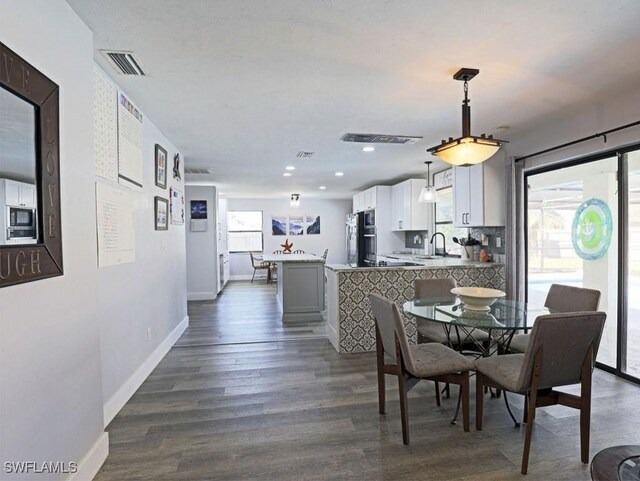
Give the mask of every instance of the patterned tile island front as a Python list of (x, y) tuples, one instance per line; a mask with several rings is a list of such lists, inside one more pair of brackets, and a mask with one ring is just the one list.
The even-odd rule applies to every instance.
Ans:
[[(492, 264), (453, 262), (448, 262), (437, 265), (402, 267), (380, 267), (354, 268), (344, 265), (326, 265), (325, 270), (327, 277), (327, 334), (331, 343), (339, 353), (349, 353), (375, 350), (375, 329), (368, 296), (371, 292), (380, 294), (390, 299), (400, 306), (406, 301), (413, 298), (413, 283), (416, 279), (439, 278), (455, 278), (459, 286), (472, 286), (487, 287), (505, 290), (505, 264)], [(410, 342), (416, 343), (417, 334), (415, 322), (405, 315), (404, 321)]]

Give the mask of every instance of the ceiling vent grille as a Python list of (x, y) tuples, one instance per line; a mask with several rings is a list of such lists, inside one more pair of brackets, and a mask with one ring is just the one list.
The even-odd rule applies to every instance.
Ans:
[(414, 144), (422, 139), (422, 137), (416, 136), (404, 136), (392, 135), (370, 134), (345, 133), (341, 139), (345, 142), (351, 142), (375, 144)]
[(213, 173), (211, 169), (209, 168), (187, 167), (185, 167), (185, 174), (200, 175), (209, 175)]
[(297, 158), (311, 158), (313, 154), (313, 152), (309, 152), (301, 151), (297, 153)]
[(119, 74), (125, 75), (144, 76), (146, 75), (141, 66), (141, 62), (135, 59), (132, 51), (117, 51), (101, 50), (101, 52), (107, 59)]

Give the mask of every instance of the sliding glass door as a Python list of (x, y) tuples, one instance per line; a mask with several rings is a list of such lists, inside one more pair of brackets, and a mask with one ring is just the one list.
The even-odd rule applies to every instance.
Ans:
[(617, 356), (618, 306), (618, 190), (617, 183), (618, 157), (609, 158), (533, 174), (526, 176), (528, 189), (527, 198), (527, 299), (529, 303), (542, 306), (552, 283), (597, 289), (601, 292), (600, 309), (608, 314), (598, 357), (599, 363), (615, 368)]
[(626, 289), (627, 301), (625, 334), (621, 348), (621, 371), (635, 378), (640, 378), (640, 328), (640, 151), (637, 150), (627, 153), (628, 189), (627, 203), (628, 207), (628, 226), (626, 239), (627, 251), (626, 261), (627, 271), (627, 282)]

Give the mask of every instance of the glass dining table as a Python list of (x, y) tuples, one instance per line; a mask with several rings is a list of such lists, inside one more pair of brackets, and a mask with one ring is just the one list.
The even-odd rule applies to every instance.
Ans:
[[(546, 307), (531, 306), (524, 302), (502, 299), (498, 299), (485, 311), (467, 309), (458, 297), (453, 295), (444, 297), (423, 297), (410, 300), (403, 304), (403, 311), (414, 318), (440, 324), (444, 331), (448, 340), (449, 347), (458, 349), (461, 353), (478, 357), (485, 357), (508, 351), (510, 343), (515, 333), (533, 328), (536, 317), (550, 313)], [(505, 391), (504, 398), (507, 410), (516, 427), (520, 425), (513, 415)], [(480, 341), (472, 334), (476, 331), (485, 331), (488, 335), (488, 340)], [(456, 422), (460, 404), (460, 397), (452, 423)]]
[[(450, 347), (457, 346), (473, 345), (475, 352), (484, 357), (495, 354), (498, 349), (507, 351), (514, 334), (518, 331), (528, 330), (532, 328), (537, 316), (550, 313), (547, 308), (529, 305), (523, 302), (501, 299), (496, 300), (487, 311), (470, 310), (466, 308), (457, 296), (425, 297), (412, 299), (403, 304), (403, 309), (405, 313), (417, 319), (421, 319), (441, 325), (449, 341)], [(473, 332), (478, 330), (488, 333), (490, 341), (480, 342), (473, 336)]]

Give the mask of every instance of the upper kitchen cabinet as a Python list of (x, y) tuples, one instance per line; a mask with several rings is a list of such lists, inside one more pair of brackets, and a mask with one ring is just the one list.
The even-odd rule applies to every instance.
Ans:
[(37, 208), (37, 198), (35, 185), (21, 182), (14, 181), (9, 179), (0, 179), (0, 193), (2, 193), (3, 203), (8, 206), (33, 208)]
[(410, 179), (392, 186), (391, 192), (392, 198), (391, 205), (391, 229), (394, 231), (427, 231), (431, 230), (432, 219), (433, 215), (433, 204), (423, 204), (418, 201), (421, 189), (425, 186), (425, 179)]
[(497, 158), (468, 167), (453, 167), (454, 206), (454, 227), (462, 227), (505, 226), (505, 218), (504, 166), (501, 158)]
[(353, 213), (376, 209), (378, 201), (378, 192), (383, 186), (375, 186), (363, 191), (358, 193), (353, 196)]

